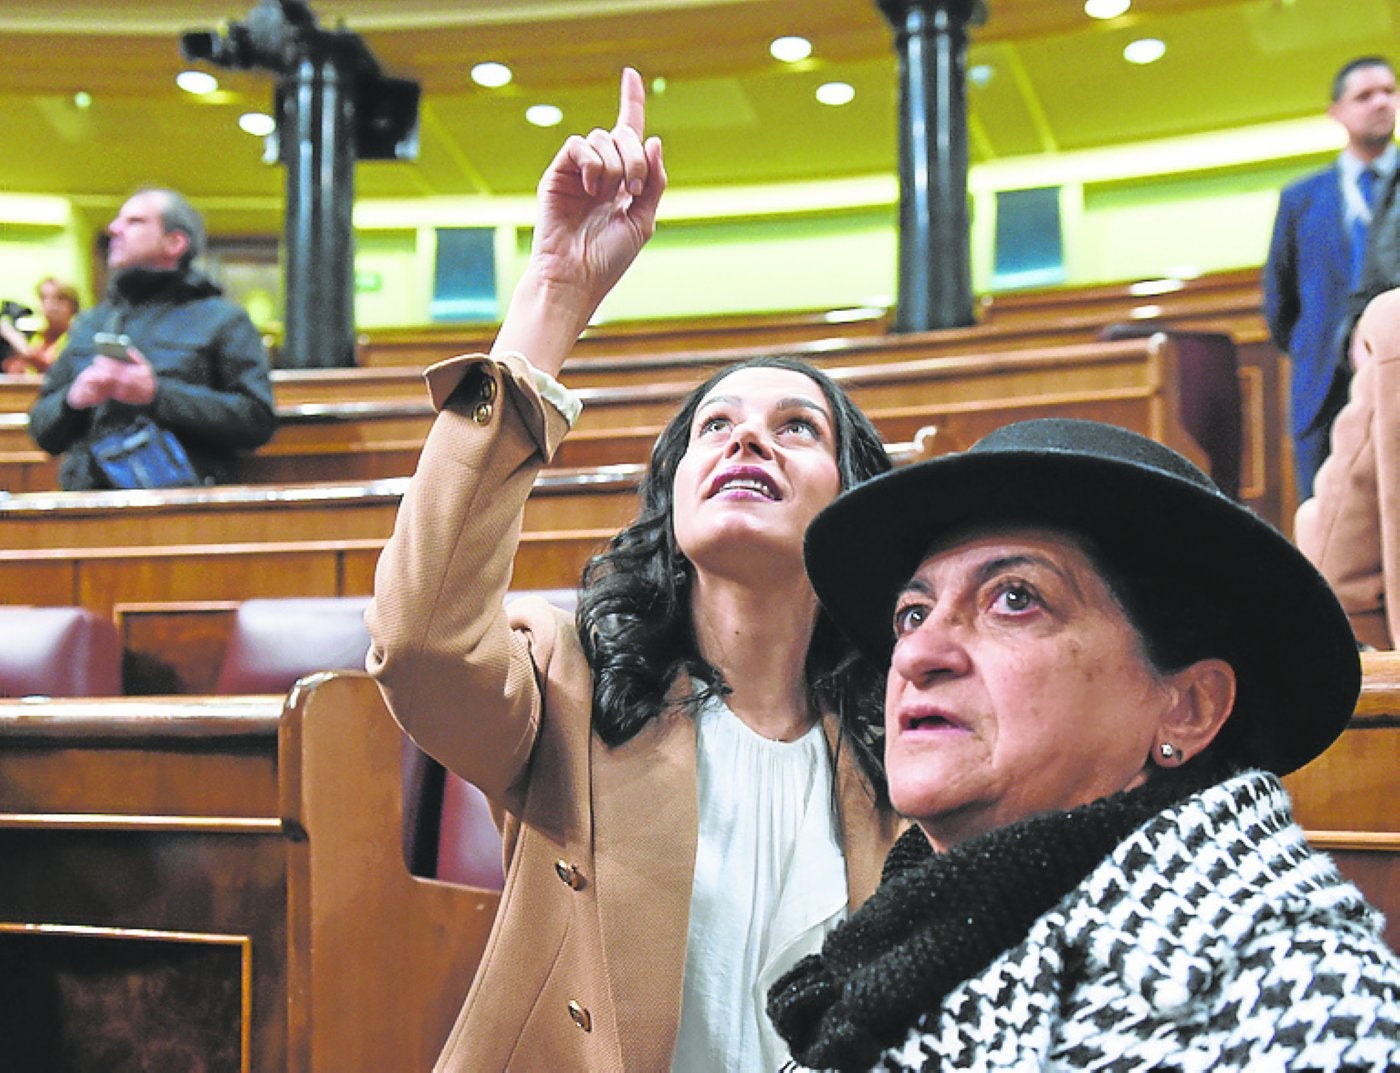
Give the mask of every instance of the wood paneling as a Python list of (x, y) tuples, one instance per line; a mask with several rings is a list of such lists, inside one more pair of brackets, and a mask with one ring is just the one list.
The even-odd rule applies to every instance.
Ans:
[[(6, 1058), (34, 1060), (24, 1068), (64, 1068), (74, 1054), (87, 1059), (75, 1068), (197, 1068), (175, 1046), (198, 1039), (208, 1068), (267, 1073), (361, 1073), (430, 1068), (479, 961), (498, 900), (496, 894), (410, 876), (402, 858), (401, 734), (385, 710), (376, 686), (361, 674), (309, 681), (286, 701), (269, 697), (0, 702), (0, 965), (23, 965), (27, 1002), (6, 1007), (11, 1018), (22, 1012), (52, 1034), (6, 1032)], [(178, 982), (181, 1000), (161, 1003), (167, 1023), (154, 1030), (141, 1003), (107, 1001), (114, 970), (140, 991), (166, 992)], [(96, 1060), (115, 1040), (136, 1050), (122, 1065)], [(38, 990), (61, 972), (69, 982), (61, 995)], [(17, 945), (42, 932), (48, 941)]]

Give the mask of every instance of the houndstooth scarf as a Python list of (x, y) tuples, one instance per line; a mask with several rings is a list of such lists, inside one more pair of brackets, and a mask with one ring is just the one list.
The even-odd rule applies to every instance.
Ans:
[(1190, 783), (1158, 784), (1061, 815), (1035, 818), (935, 857), (911, 838), (893, 851), (880, 892), (828, 940), (820, 957), (803, 961), (771, 992), (770, 1012), (799, 1059), (815, 1068), (903, 1070), (1034, 1069), (1400, 1069), (1400, 966), (1379, 935), (1379, 918), (1324, 857), (1308, 850), (1277, 779), (1258, 772), (1192, 793)]

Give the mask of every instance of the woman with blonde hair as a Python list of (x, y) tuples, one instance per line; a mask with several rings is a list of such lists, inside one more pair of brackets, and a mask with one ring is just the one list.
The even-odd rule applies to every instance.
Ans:
[(44, 373), (66, 346), (68, 329), (80, 308), (80, 301), (76, 287), (51, 276), (42, 279), (37, 289), (45, 322), (43, 327), (26, 338), (9, 317), (0, 318), (0, 336), (11, 348), (0, 366), (6, 374), (19, 374), (29, 372)]

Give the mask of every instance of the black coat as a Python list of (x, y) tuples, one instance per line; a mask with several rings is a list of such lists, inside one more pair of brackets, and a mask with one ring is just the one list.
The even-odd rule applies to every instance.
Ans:
[[(201, 274), (188, 270), (159, 271), (136, 269), (117, 274), (103, 301), (74, 320), (65, 349), (48, 372), (29, 415), (29, 431), (41, 449), (62, 456), (59, 481), (65, 490), (108, 487), (104, 476), (91, 459), (90, 446), (95, 439), (123, 427), (140, 413), (177, 435), (197, 472), (207, 484), (228, 481), (237, 452), (262, 446), (275, 433), (276, 421), (269, 360), (259, 334), (242, 308), (222, 297), (218, 287)], [(66, 402), (69, 386), (95, 356), (95, 333), (123, 331), (150, 362), (158, 380), (153, 402), (141, 408), (112, 400), (88, 410), (75, 410)]]

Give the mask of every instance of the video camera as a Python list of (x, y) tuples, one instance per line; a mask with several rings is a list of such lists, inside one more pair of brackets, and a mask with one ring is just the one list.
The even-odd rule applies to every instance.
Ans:
[[(0, 319), (6, 319), (18, 327), (18, 322), (25, 318), (32, 318), (35, 313), (32, 309), (18, 302), (10, 300), (0, 301)], [(0, 360), (9, 357), (15, 350), (7, 339), (0, 337)]]
[(293, 70), (300, 55), (303, 38), (318, 28), (315, 18), (303, 0), (260, 0), (244, 22), (228, 24), (222, 31), (194, 31), (181, 34), (181, 50), (187, 59), (206, 60), (219, 66), (233, 69), (268, 68), (283, 74)]
[[(220, 31), (192, 31), (181, 34), (181, 50), (186, 59), (206, 61), (230, 69), (266, 68), (284, 77), (295, 73), (301, 61), (308, 57), (333, 56), (354, 79), (356, 154), (360, 159), (415, 159), (417, 152), (417, 130), (420, 87), (416, 81), (385, 77), (360, 37), (346, 30), (326, 31), (320, 27), (306, 0), (260, 0), (243, 23), (229, 23)], [(280, 116), (284, 89), (279, 85), (277, 104)]]

